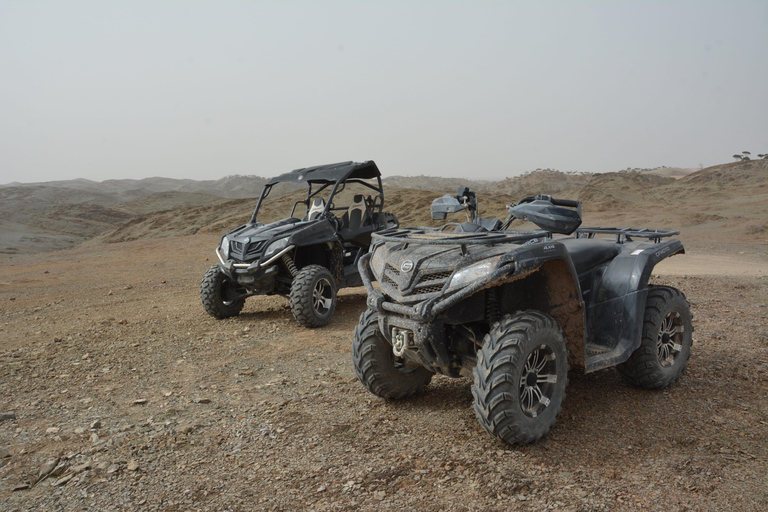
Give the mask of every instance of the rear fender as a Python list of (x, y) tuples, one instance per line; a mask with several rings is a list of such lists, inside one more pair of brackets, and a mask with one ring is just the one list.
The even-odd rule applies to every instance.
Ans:
[(682, 243), (676, 239), (670, 239), (659, 243), (649, 242), (626, 244), (626, 248), (612, 261), (606, 266), (602, 276), (596, 276), (593, 285), (593, 299), (587, 309), (586, 341), (597, 349), (597, 354), (587, 357), (586, 369), (588, 372), (615, 365), (627, 360), (633, 351), (640, 345), (648, 282), (654, 268), (660, 261), (673, 255), (685, 252)]

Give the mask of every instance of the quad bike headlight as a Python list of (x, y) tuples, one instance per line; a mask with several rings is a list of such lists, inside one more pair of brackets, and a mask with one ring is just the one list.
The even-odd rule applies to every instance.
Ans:
[(230, 247), (230, 242), (227, 236), (224, 236), (221, 241), (220, 245), (220, 249), (222, 253), (225, 260), (229, 259)]
[(281, 250), (287, 246), (288, 244), (289, 237), (284, 237), (286, 238), (279, 239), (273, 242), (269, 245), (265, 251), (263, 258), (267, 259)]
[(495, 269), (502, 255), (499, 255), (469, 266), (454, 273), (449, 284), (448, 289), (459, 287), (463, 287), (480, 280)]

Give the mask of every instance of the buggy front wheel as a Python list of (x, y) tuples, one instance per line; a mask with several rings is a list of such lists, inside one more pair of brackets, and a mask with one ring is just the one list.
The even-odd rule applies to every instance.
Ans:
[(205, 311), (214, 318), (221, 319), (237, 316), (241, 311), (244, 305), (245, 300), (237, 289), (237, 284), (230, 279), (224, 272), (222, 272), (218, 265), (213, 265), (205, 274), (200, 287), (200, 293), (201, 301)]

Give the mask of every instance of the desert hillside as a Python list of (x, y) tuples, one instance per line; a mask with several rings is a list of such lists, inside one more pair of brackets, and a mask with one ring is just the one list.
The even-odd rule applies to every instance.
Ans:
[[(455, 193), (459, 185), (466, 185), (478, 192), (482, 217), (506, 217), (504, 206), (525, 196), (544, 193), (582, 201), (585, 225), (631, 225), (682, 229), (690, 240), (742, 241), (764, 234), (768, 221), (768, 160), (758, 160), (720, 165), (693, 172), (679, 169), (630, 170), (603, 174), (567, 173), (546, 169), (495, 182), (421, 176), (384, 178), (386, 210), (396, 214), (402, 225), (438, 225), (429, 219), (429, 206), (433, 199), (447, 193)], [(14, 184), (0, 187), (0, 256), (50, 251), (74, 246), (87, 240), (96, 243), (179, 236), (197, 233), (222, 233), (248, 220), (265, 179), (256, 177), (233, 176), (216, 181), (175, 180), (162, 178), (139, 180), (108, 180), (100, 183), (83, 180), (24, 185)], [(272, 220), (286, 216), (293, 204), (289, 198), (280, 196), (284, 189), (274, 190), (259, 219)]]

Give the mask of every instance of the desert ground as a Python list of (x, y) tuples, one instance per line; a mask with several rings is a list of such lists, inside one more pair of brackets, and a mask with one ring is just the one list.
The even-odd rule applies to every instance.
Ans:
[(354, 376), (350, 354), (351, 335), (364, 306), (364, 289), (344, 289), (332, 324), (310, 331), (293, 322), (285, 298), (251, 297), (241, 316), (220, 322), (204, 314), (198, 298), (199, 279), (212, 262), (215, 234), (183, 237), (132, 241), (13, 258), (0, 267), (0, 362), (0, 509), (5, 510), (628, 510), (765, 510), (768, 505), (768, 321), (768, 265), (763, 253), (755, 247), (723, 244), (688, 251), (661, 264), (653, 281), (677, 286), (688, 295), (695, 317), (694, 345), (688, 368), (678, 383), (657, 393), (626, 385), (614, 369), (587, 374), (572, 372), (563, 412), (548, 437), (533, 446), (508, 446), (486, 435), (473, 416), (469, 381), (436, 377), (420, 397), (398, 403), (370, 395)]
[[(694, 315), (694, 342), (688, 367), (678, 383), (655, 393), (627, 385), (614, 368), (587, 374), (571, 370), (563, 412), (547, 437), (532, 446), (509, 446), (491, 437), (478, 425), (471, 407), (470, 381), (435, 377), (422, 395), (403, 401), (387, 401), (370, 394), (355, 378), (351, 360), (351, 338), (365, 303), (364, 288), (343, 289), (332, 323), (320, 329), (303, 329), (294, 322), (285, 298), (250, 297), (241, 316), (219, 322), (205, 314), (199, 301), (199, 280), (216, 259), (213, 251), (221, 234), (245, 221), (253, 201), (164, 192), (120, 203), (114, 198), (71, 205), (70, 191), (46, 187), (0, 187), (4, 217), (17, 223), (0, 233), (0, 511), (77, 510), (236, 511), (240, 510), (677, 511), (763, 511), (768, 509), (768, 190), (768, 161), (752, 165), (732, 164), (704, 170), (676, 179), (636, 173), (584, 176), (533, 174), (499, 184), (499, 195), (480, 195), (482, 212), (503, 211), (503, 205), (536, 189), (583, 200), (585, 225), (631, 225), (680, 229), (687, 252), (664, 261), (655, 269), (652, 283), (674, 285), (686, 293)], [(422, 225), (431, 199), (446, 192), (426, 183), (423, 188), (388, 190), (388, 204), (405, 225)], [(66, 243), (48, 244), (53, 238), (67, 235)]]

